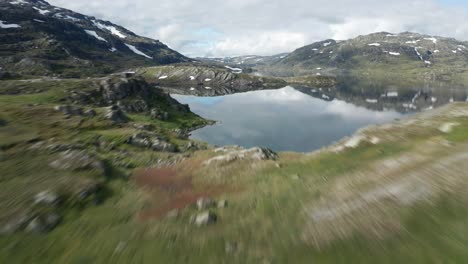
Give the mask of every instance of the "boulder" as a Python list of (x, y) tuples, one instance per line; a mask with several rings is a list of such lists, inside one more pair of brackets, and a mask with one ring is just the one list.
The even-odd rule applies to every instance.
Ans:
[(217, 217), (215, 213), (208, 211), (206, 211), (193, 216), (192, 215), (191, 222), (197, 226), (204, 226), (215, 223), (217, 221)]
[(140, 113), (148, 111), (148, 106), (146, 102), (142, 100), (129, 100), (125, 101), (118, 101), (117, 104), (123, 111), (128, 112)]
[(130, 138), (128, 142), (132, 145), (138, 147), (146, 148), (150, 148), (155, 151), (159, 151), (174, 152), (177, 150), (176, 146), (164, 140), (158, 136), (154, 133), (148, 132), (140, 132), (135, 134)]
[(82, 170), (95, 169), (104, 172), (105, 167), (103, 162), (92, 155), (83, 150), (68, 150), (59, 154), (58, 158), (49, 164), (49, 166), (56, 169), (65, 170)]
[(152, 119), (156, 119), (164, 121), (167, 121), (169, 118), (169, 113), (167, 112), (165, 112), (155, 108), (154, 108), (150, 110), (150, 115)]
[(7, 125), (7, 121), (6, 121), (2, 119), (0, 119), (0, 127), (5, 126)]
[(155, 138), (149, 135), (150, 134), (142, 133), (137, 133), (133, 135), (132, 136), (129, 140), (129, 144), (130, 144), (137, 147), (148, 148), (152, 146), (152, 139)]
[(153, 143), (151, 147), (154, 151), (175, 152), (176, 152), (177, 149), (175, 145), (159, 139), (153, 139), (152, 142)]
[(229, 205), (228, 204), (227, 200), (219, 200), (217, 203), (217, 207), (220, 208), (225, 208)]
[(105, 118), (112, 121), (116, 123), (124, 123), (128, 121), (128, 118), (122, 110), (117, 106), (112, 106), (107, 108), (105, 114)]
[(81, 107), (69, 105), (58, 105), (60, 106), (55, 106), (54, 109), (55, 110), (59, 112), (61, 112), (66, 115), (83, 115), (83, 108)]
[(197, 199), (196, 205), (198, 210), (205, 210), (210, 208), (214, 206), (215, 204), (215, 203), (212, 199), (204, 197)]
[(0, 234), (5, 235), (13, 234), (14, 233), (22, 230), (26, 227), (33, 217), (32, 215), (26, 214), (22, 214), (10, 219), (5, 225), (4, 224), (0, 230)]
[(54, 213), (50, 213), (43, 216), (39, 216), (32, 219), (27, 225), (25, 230), (28, 232), (37, 233), (41, 233), (48, 232), (52, 230), (59, 224), (61, 219), (60, 216)]
[(224, 154), (212, 158), (204, 162), (204, 165), (210, 165), (214, 163), (227, 163), (231, 162), (235, 160), (240, 160), (247, 159), (256, 161), (265, 160), (274, 160), (277, 158), (277, 154), (271, 150), (266, 148), (255, 147), (250, 149), (245, 149), (237, 147), (233, 147), (229, 148), (225, 147), (221, 148), (215, 150), (215, 152), (223, 152)]
[(83, 113), (83, 116), (92, 117), (96, 116), (97, 115), (96, 111), (92, 109), (87, 109), (89, 110), (85, 110)]
[(49, 191), (43, 191), (35, 195), (34, 200), (34, 204), (38, 204), (50, 206), (54, 206), (58, 205), (60, 201), (60, 197), (55, 192)]

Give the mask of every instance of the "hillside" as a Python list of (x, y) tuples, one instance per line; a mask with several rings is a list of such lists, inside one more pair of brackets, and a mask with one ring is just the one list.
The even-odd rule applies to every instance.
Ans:
[(0, 81), (0, 160), (1, 174), (0, 260), (15, 263), (33, 262), (40, 263), (62, 262), (125, 263), (137, 261), (143, 263), (237, 263), (282, 262), (309, 263), (311, 259), (323, 263), (336, 263), (344, 259), (362, 263), (399, 262), (409, 260), (413, 263), (446, 262), (467, 259), (465, 226), (468, 216), (466, 187), (468, 108), (466, 103), (458, 103), (412, 116), (393, 123), (364, 129), (334, 145), (313, 153), (276, 153), (264, 148), (213, 147), (186, 139), (189, 131), (208, 122), (190, 113), (187, 106), (181, 105), (140, 78), (115, 75), (103, 78), (60, 80), (53, 79)]
[(21, 75), (43, 75), (67, 77), (74, 77), (104, 74), (136, 66), (149, 66), (190, 61), (186, 57), (172, 50), (159, 41), (137, 35), (126, 29), (113, 23), (58, 7), (53, 6), (44, 1), (36, 0), (25, 0), (9, 1), (1, 0), (0, 5), (0, 78)]
[(296, 50), (285, 57), (274, 61), (265, 66), (258, 65), (257, 69), (261, 72), (268, 74), (280, 76), (322, 75), (339, 75), (349, 73), (358, 74), (364, 76), (380, 77), (386, 75), (413, 78), (423, 81), (463, 81), (467, 79), (468, 63), (468, 43), (450, 38), (431, 36), (408, 32), (397, 34), (392, 34), (384, 32), (362, 36), (344, 41), (326, 40), (314, 43)]

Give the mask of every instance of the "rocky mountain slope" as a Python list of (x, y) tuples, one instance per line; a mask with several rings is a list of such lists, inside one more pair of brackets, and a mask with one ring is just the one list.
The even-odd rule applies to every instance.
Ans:
[(421, 80), (452, 80), (455, 75), (464, 76), (468, 68), (468, 43), (450, 38), (431, 36), (408, 32), (393, 34), (385, 32), (380, 32), (343, 41), (328, 40), (320, 41), (298, 49), (284, 57), (273, 61), (267, 65), (257, 65), (258, 70), (268, 74), (280, 76), (323, 75), (337, 75), (349, 72), (376, 76), (394, 73), (404, 77), (408, 76), (417, 78)]
[(190, 61), (186, 57), (170, 49), (160, 41), (139, 36), (128, 30), (113, 23), (58, 7), (53, 6), (44, 1), (38, 0), (1, 0), (0, 5), (0, 76), (7, 77), (11, 75), (49, 75), (71, 77), (108, 73), (134, 66), (147, 66)]

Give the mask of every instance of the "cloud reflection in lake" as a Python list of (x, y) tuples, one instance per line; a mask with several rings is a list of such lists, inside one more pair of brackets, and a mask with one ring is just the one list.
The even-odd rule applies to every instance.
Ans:
[(326, 101), (312, 97), (289, 86), (278, 90), (271, 90), (257, 91), (217, 97), (200, 97), (180, 95), (173, 95), (173, 97), (182, 103), (189, 104), (193, 112), (205, 118), (220, 121), (215, 125), (206, 127), (193, 132), (192, 138), (208, 142), (217, 145), (240, 145), (246, 147), (260, 146), (272, 148), (277, 151), (295, 151), (306, 152), (315, 150), (332, 143), (344, 137), (352, 134), (360, 128), (372, 124), (383, 123), (401, 117), (399, 113), (392, 111), (377, 112), (339, 100)]

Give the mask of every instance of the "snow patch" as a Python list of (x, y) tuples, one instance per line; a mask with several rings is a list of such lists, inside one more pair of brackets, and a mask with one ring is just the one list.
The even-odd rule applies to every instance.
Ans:
[(378, 103), (378, 100), (376, 99), (366, 99), (367, 104), (368, 103), (372, 103), (373, 104)]
[(114, 47), (113, 47), (109, 49), (109, 51), (114, 52), (115, 52), (118, 50)]
[(7, 22), (0, 20), (0, 28), (4, 29), (15, 28), (20, 28), (21, 26), (17, 24), (4, 24)]
[(37, 19), (33, 19), (33, 21), (41, 23), (45, 23), (45, 21)]
[(389, 52), (390, 55), (396, 56), (400, 56), (400, 53), (396, 52)]
[(425, 60), (425, 62), (424, 60), (425, 64), (428, 64), (429, 65), (433, 63), (430, 61)]
[(45, 10), (35, 7), (32, 8), (36, 10), (40, 13), (40, 14), (45, 15), (48, 13), (50, 13), (50, 11), (49, 10)]
[(193, 91), (196, 89), (192, 87), (188, 90)]
[(243, 70), (240, 68), (235, 68), (228, 66), (226, 66), (224, 67), (234, 72), (235, 73), (242, 73)]
[(128, 48), (136, 54), (139, 55), (143, 56), (149, 59), (153, 59), (152, 57), (147, 55), (139, 50), (134, 46), (129, 44), (124, 43)]
[(377, 47), (382, 45), (379, 43), (370, 43), (372, 44), (368, 44), (368, 46), (377, 46)]
[(191, 81), (195, 80), (195, 77), (193, 76), (191, 76), (189, 77)]
[(439, 53), (441, 51), (437, 50), (434, 50), (433, 53)]
[(332, 42), (326, 42), (328, 43), (324, 43), (323, 46), (326, 47), (332, 44)]
[(205, 89), (209, 90), (213, 89), (210, 87), (204, 87)]
[(435, 45), (437, 43), (437, 39), (433, 37), (429, 37), (431, 38), (424, 38), (424, 40), (428, 40), (433, 42)]
[(91, 36), (101, 41), (106, 42), (107, 42), (107, 40), (99, 36), (95, 31), (89, 30), (85, 30), (86, 33)]
[(459, 125), (459, 123), (446, 123), (442, 124), (438, 129), (440, 129), (438, 130), (444, 133), (448, 133), (452, 132), (452, 131), (454, 127)]
[(161, 79), (159, 80), (164, 79), (165, 79), (169, 77), (166, 75), (160, 77), (157, 79)]
[(203, 81), (208, 82), (212, 80), (213, 79), (207, 78)]
[(23, 0), (18, 0), (10, 2), (10, 4), (14, 5), (27, 4), (27, 2)]
[(101, 23), (97, 21), (93, 21), (93, 24), (97, 27), (101, 29), (105, 29), (111, 32), (112, 34), (124, 39), (124, 38), (128, 37), (125, 35), (115, 27), (113, 26), (106, 25)]
[(387, 92), (386, 96), (389, 97), (398, 97), (398, 92), (394, 91), (390, 91), (392, 92)]

